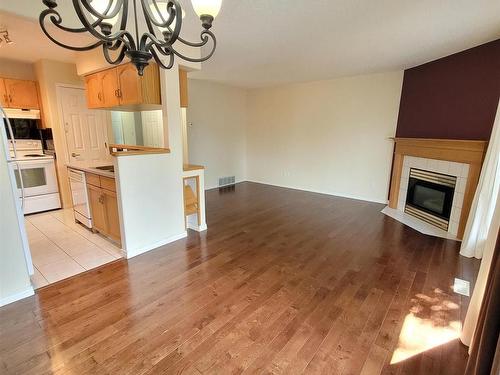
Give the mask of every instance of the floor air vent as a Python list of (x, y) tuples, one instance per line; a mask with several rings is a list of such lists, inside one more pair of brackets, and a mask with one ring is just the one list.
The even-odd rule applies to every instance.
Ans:
[(225, 177), (220, 177), (219, 180), (219, 187), (223, 187), (233, 185), (235, 184), (235, 176), (229, 176)]

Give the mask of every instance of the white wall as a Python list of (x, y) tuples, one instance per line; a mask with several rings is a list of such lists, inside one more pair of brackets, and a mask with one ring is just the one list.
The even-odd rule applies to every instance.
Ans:
[(205, 182), (207, 190), (218, 186), (218, 177), (235, 176), (238, 182), (246, 179), (246, 147), (247, 91), (243, 89), (206, 81), (189, 79), (189, 106), (187, 110), (189, 162), (193, 164), (205, 165)]
[(247, 180), (379, 202), (387, 202), (393, 143), (387, 138), (395, 135), (402, 83), (403, 71), (352, 77), (332, 80), (290, 85), (276, 88), (251, 90), (248, 97), (247, 156)]
[(36, 80), (33, 64), (15, 60), (7, 59), (0, 59), (0, 76), (3, 77), (16, 79), (27, 80)]
[(24, 225), (24, 221), (20, 223), (16, 214), (16, 203), (12, 186), (10, 182), (13, 177), (12, 170), (10, 172), (6, 161), (5, 152), (6, 145), (3, 140), (0, 143), (0, 248), (0, 306), (10, 303), (33, 294), (33, 290), (31, 284), (27, 265), (23, 249), (23, 244), (20, 232), (19, 225)]
[(178, 67), (176, 64), (171, 70), (161, 71), (162, 91), (162, 97), (166, 98), (163, 103), (163, 119), (169, 125), (164, 127), (164, 138), (169, 140), (170, 153), (161, 154), (120, 156), (116, 158), (116, 174), (121, 222), (122, 244), (128, 258), (135, 256), (186, 236), (184, 217), (183, 194), (183, 186), (181, 114), (180, 105)]

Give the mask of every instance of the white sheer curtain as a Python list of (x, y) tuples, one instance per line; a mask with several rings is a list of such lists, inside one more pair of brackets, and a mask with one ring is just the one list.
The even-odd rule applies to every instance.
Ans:
[(486, 155), (483, 165), (478, 185), (467, 222), (464, 235), (461, 246), (460, 254), (466, 257), (482, 258), (488, 234), (490, 229), (498, 195), (500, 184), (500, 103), (499, 101), (496, 117)]
[(500, 226), (500, 202), (497, 202), (489, 232), (484, 244), (484, 252), (478, 275), (468, 308), (461, 335), (461, 340), (466, 346), (471, 346), (478, 319), (482, 301), (483, 301), (484, 294), (495, 248)]

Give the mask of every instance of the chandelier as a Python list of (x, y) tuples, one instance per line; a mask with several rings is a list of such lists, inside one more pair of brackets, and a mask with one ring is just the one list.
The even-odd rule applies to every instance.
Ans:
[[(82, 27), (72, 28), (64, 26), (62, 18), (57, 9), (57, 0), (41, 0), (47, 8), (42, 11), (39, 18), (41, 28), (47, 37), (56, 44), (64, 48), (75, 51), (87, 51), (97, 48), (102, 48), (104, 57), (109, 64), (120, 64), (127, 56), (136, 67), (139, 75), (143, 75), (144, 69), (152, 58), (162, 68), (169, 69), (173, 66), (175, 56), (190, 62), (200, 62), (208, 60), (214, 53), (216, 46), (216, 38), (210, 29), (213, 21), (220, 9), (222, 0), (191, 0), (194, 9), (200, 18), (202, 26), (199, 42), (191, 42), (184, 39), (180, 36), (182, 24), (183, 9), (177, 0), (72, 0), (73, 7)], [(73, 46), (62, 43), (52, 36), (46, 26), (49, 22), (62, 31), (73, 33), (88, 33), (96, 40), (85, 46)], [(211, 40), (212, 47), (208, 54), (199, 58), (193, 58), (184, 55), (174, 48), (180, 43), (190, 47), (200, 48), (206, 45)], [(127, 30), (128, 13), (130, 4), (132, 4), (132, 12), (135, 25), (133, 32)], [(146, 32), (139, 34), (138, 16), (141, 10), (147, 28)], [(140, 10), (138, 5), (140, 1)]]

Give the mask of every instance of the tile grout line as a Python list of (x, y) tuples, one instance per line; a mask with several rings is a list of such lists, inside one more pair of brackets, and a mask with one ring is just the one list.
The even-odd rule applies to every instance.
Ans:
[[(51, 239), (44, 233), (33, 223), (30, 223), (36, 228), (51, 242), (58, 248), (62, 251), (71, 259), (81, 267), (82, 267), (84, 271), (87, 271), (87, 269), (69, 254), (61, 247)], [(76, 233), (73, 229), (70, 228), (65, 224), (61, 222), (64, 225)], [(48, 214), (52, 217), (54, 216), (52, 214)], [(54, 217), (54, 218), (60, 222), (57, 218)], [(73, 276), (77, 274), (72, 275)]]
[[(114, 257), (114, 255), (112, 254), (103, 247), (102, 247), (97, 243), (93, 241), (77, 231), (68, 226), (65, 222), (61, 220), (56, 216), (52, 214), (50, 215), (54, 217), (54, 218), (73, 231), (86, 240), (90, 242), (96, 246), (100, 249), (104, 251), (108, 254)], [(118, 257), (120, 258), (115, 258), (115, 260), (118, 259), (122, 258), (122, 256)], [(120, 250), (117, 246), (118, 254)]]

